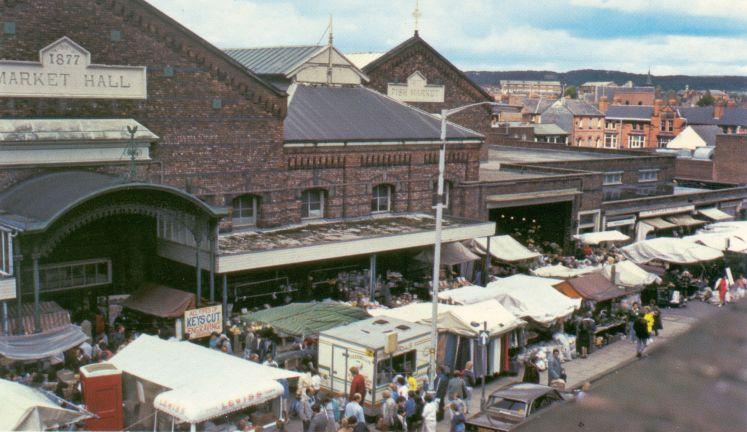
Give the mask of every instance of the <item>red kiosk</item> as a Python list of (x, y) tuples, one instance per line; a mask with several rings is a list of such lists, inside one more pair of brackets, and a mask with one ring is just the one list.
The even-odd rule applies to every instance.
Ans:
[(124, 429), (124, 419), (122, 405), (122, 371), (111, 364), (105, 363), (98, 363), (84, 366), (80, 368), (83, 399), (87, 410), (97, 415), (99, 417), (86, 420), (86, 429), (94, 431), (118, 431)]

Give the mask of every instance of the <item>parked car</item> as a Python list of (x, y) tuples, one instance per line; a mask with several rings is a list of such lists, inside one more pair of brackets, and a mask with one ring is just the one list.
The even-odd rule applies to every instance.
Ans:
[(484, 432), (498, 431), (503, 432), (511, 431), (518, 425), (526, 421), (529, 417), (546, 408), (557, 403), (562, 403), (573, 398), (571, 393), (562, 393), (551, 387), (539, 384), (523, 383), (515, 383), (493, 392), (488, 399), (485, 408), (479, 413), (467, 420), (466, 425), (467, 431)]

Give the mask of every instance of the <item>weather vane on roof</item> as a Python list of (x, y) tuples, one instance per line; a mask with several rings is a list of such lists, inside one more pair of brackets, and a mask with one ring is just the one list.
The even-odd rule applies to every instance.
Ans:
[(412, 14), (414, 21), (415, 34), (417, 35), (419, 31), (419, 23), (420, 19), (422, 16), (422, 14), (419, 7), (419, 0), (416, 0), (416, 3), (415, 8)]

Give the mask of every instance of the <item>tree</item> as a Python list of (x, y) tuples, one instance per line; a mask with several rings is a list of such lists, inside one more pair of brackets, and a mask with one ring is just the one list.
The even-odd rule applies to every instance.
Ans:
[(572, 99), (576, 99), (578, 98), (578, 94), (577, 90), (575, 86), (569, 86), (565, 88), (564, 95), (565, 97), (569, 97)]
[(706, 91), (706, 93), (696, 102), (697, 106), (701, 107), (710, 106), (714, 105), (715, 100), (713, 96), (711, 95), (710, 91)]

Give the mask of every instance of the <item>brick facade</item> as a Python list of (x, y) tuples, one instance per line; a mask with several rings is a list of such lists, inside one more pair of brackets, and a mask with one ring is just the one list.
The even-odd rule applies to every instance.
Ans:
[(713, 158), (714, 170), (714, 180), (718, 182), (741, 184), (747, 184), (747, 136), (743, 135), (718, 135)]
[[(648, 149), (665, 148), (667, 143), (673, 139), (687, 127), (687, 120), (678, 115), (677, 110), (672, 101), (666, 105), (660, 100), (656, 100), (653, 105), (648, 105), (651, 110), (651, 118), (645, 120), (617, 119), (608, 118), (605, 123), (605, 147), (624, 149)], [(600, 111), (607, 113), (608, 106), (604, 96), (599, 104)], [(631, 138), (636, 136), (641, 138)]]
[[(326, 193), (325, 217), (359, 217), (371, 214), (371, 190), (376, 184), (385, 183), (394, 186), (393, 212), (431, 211), (434, 181), (437, 175), (437, 146), (410, 146), (292, 149), (283, 147), (283, 120), (287, 107), (286, 95), (261, 81), (219, 50), (182, 27), (142, 0), (54, 0), (39, 2), (20, 0), (5, 4), (1, 20), (16, 23), (16, 34), (1, 36), (0, 58), (38, 62), (38, 50), (66, 35), (92, 53), (92, 64), (147, 66), (148, 98), (142, 101), (27, 98), (0, 98), (0, 116), (5, 118), (34, 117), (64, 118), (97, 117), (133, 118), (161, 137), (151, 150), (152, 161), (141, 163), (138, 172), (141, 180), (167, 184), (191, 192), (213, 205), (230, 207), (234, 198), (246, 194), (258, 196), (260, 204), (257, 222), (258, 227), (280, 226), (301, 222), (301, 192), (308, 188), (322, 188)], [(459, 75), (421, 47), (411, 59), (429, 78), (447, 83), (447, 106), (477, 101), (483, 96), (475, 89), (459, 81)], [(480, 144), (450, 145), (447, 167), (447, 179), (454, 184), (478, 179)], [(17, 182), (48, 170), (35, 167), (15, 167), (0, 170), (0, 191)], [(88, 169), (117, 174), (127, 171), (127, 163), (122, 164), (65, 166), (64, 169)], [(396, 79), (404, 81), (410, 61), (391, 67)], [(479, 112), (466, 114), (470, 118), (482, 118)], [(231, 228), (229, 218), (223, 222), (223, 229)], [(423, 106), (430, 112), (441, 106)], [(166, 73), (167, 67), (174, 71), (173, 77)], [(110, 37), (115, 30), (121, 38)], [(488, 128), (490, 116), (484, 115)]]
[[(413, 38), (407, 40), (362, 69), (371, 80), (366, 85), (386, 95), (388, 83), (404, 83), (410, 75), (417, 71), (421, 72), (431, 84), (445, 85), (445, 98), (443, 103), (408, 103), (431, 113), (440, 113), (442, 109), (448, 109), (479, 102), (493, 101), (492, 97), (484, 90), (475, 84), (462, 72), (442, 56), (416, 34)], [(489, 105), (469, 109), (450, 117), (450, 121), (464, 126), (486, 136), (486, 145), (491, 144), (491, 130), (492, 112)], [(487, 147), (482, 150), (482, 159), (487, 159)]]

